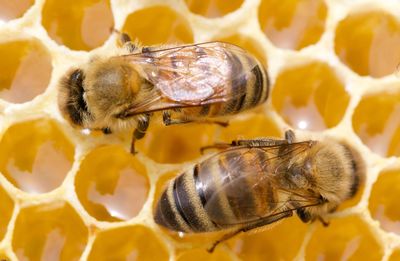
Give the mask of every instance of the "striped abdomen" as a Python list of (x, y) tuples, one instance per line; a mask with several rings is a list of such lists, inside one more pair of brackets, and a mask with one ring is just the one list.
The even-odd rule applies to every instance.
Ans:
[(271, 180), (264, 175), (269, 175), (269, 167), (264, 165), (267, 155), (262, 149), (243, 149), (221, 153), (201, 163), (194, 166), (192, 170), (185, 172), (170, 183), (162, 195), (158, 204), (155, 216), (155, 222), (172, 230), (186, 232), (204, 232), (213, 231), (256, 220), (261, 216), (265, 216), (277, 208), (276, 202), (284, 201), (271, 184)]
[(250, 55), (246, 55), (233, 52), (225, 49), (226, 61), (229, 65), (230, 80), (224, 88), (228, 88), (227, 100), (221, 103), (211, 103), (203, 105), (198, 108), (182, 109), (183, 113), (187, 112), (188, 115), (202, 117), (215, 117), (235, 114), (245, 110), (253, 108), (265, 102), (269, 95), (269, 80), (267, 72), (264, 66), (254, 57)]

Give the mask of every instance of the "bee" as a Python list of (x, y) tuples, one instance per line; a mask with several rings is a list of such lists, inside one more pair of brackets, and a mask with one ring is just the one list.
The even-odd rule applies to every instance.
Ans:
[(226, 234), (212, 245), (208, 251), (212, 252), (219, 243), (240, 233), (261, 227), (291, 216), (295, 212), (304, 223), (311, 222), (318, 220), (327, 225), (325, 218), (328, 214), (334, 212), (342, 202), (355, 196), (364, 179), (365, 169), (363, 160), (358, 152), (347, 143), (330, 138), (319, 140), (297, 141), (293, 131), (289, 130), (285, 134), (285, 139), (268, 139), (238, 140), (231, 143), (212, 146), (221, 150), (216, 154), (194, 166), (170, 182), (161, 196), (155, 210), (154, 219), (156, 223), (171, 230), (187, 233), (199, 233), (226, 230)]
[(254, 57), (239, 47), (231, 44), (220, 42), (211, 42), (179, 46), (163, 47), (140, 47), (134, 44), (126, 34), (122, 34), (121, 39), (129, 53), (105, 57), (96, 57), (86, 64), (78, 68), (74, 68), (63, 77), (59, 85), (58, 104), (61, 113), (72, 125), (82, 128), (101, 130), (106, 133), (128, 129), (134, 129), (131, 150), (134, 151), (134, 141), (143, 138), (148, 127), (151, 116), (158, 111), (162, 116), (164, 125), (182, 124), (192, 122), (214, 123), (224, 126), (228, 126), (226, 121), (217, 120), (217, 118), (238, 113), (256, 106), (266, 101), (269, 95), (269, 82), (268, 75), (263, 65)]

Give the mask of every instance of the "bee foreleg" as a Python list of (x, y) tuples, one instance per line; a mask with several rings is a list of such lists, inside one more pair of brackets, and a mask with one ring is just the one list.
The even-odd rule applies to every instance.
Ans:
[(131, 147), (130, 151), (133, 155), (134, 154), (136, 153), (135, 148), (135, 144), (136, 140), (138, 140), (144, 137), (149, 125), (150, 119), (150, 114), (144, 114), (142, 118), (138, 120), (137, 126), (133, 133), (132, 141), (131, 142)]
[(251, 223), (231, 232), (222, 236), (220, 239), (213, 243), (213, 245), (207, 250), (210, 254), (211, 253), (215, 250), (216, 246), (222, 242), (227, 240), (235, 236), (241, 232), (245, 232), (264, 226), (278, 221), (281, 219), (289, 217), (293, 215), (293, 211), (292, 210), (288, 210), (277, 214), (262, 218), (258, 221)]

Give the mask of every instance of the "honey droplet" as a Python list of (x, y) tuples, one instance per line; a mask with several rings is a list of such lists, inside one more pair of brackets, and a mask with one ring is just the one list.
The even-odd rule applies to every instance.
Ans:
[(10, 127), (5, 133), (0, 143), (0, 170), (7, 179), (17, 187), (29, 193), (43, 193), (48, 192), (60, 186), (71, 167), (74, 159), (74, 148), (63, 134), (55, 123), (50, 120), (43, 119), (33, 121), (18, 123)]
[(137, 215), (141, 209), (147, 198), (149, 186), (145, 168), (134, 156), (117, 146), (104, 146), (96, 149), (86, 156), (82, 163), (79, 171), (76, 176), (75, 183), (76, 191), (79, 199), (89, 214), (99, 220), (106, 221), (112, 221), (127, 220)]

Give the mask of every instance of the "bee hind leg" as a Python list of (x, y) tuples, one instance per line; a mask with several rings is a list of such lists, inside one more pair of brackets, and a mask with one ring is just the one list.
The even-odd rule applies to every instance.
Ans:
[(254, 229), (276, 222), (284, 218), (286, 218), (292, 216), (293, 214), (292, 210), (288, 210), (280, 213), (269, 216), (262, 218), (259, 220), (244, 226), (227, 234), (223, 235), (220, 239), (213, 243), (213, 245), (208, 249), (206, 250), (210, 253), (212, 253), (219, 244), (235, 236), (241, 232), (247, 232)]
[(137, 125), (136, 129), (134, 130), (131, 142), (131, 146), (130, 151), (133, 155), (137, 153), (135, 149), (135, 144), (136, 140), (139, 140), (143, 138), (144, 137), (149, 125), (150, 121), (150, 114), (145, 114), (144, 113), (143, 118), (139, 119)]

